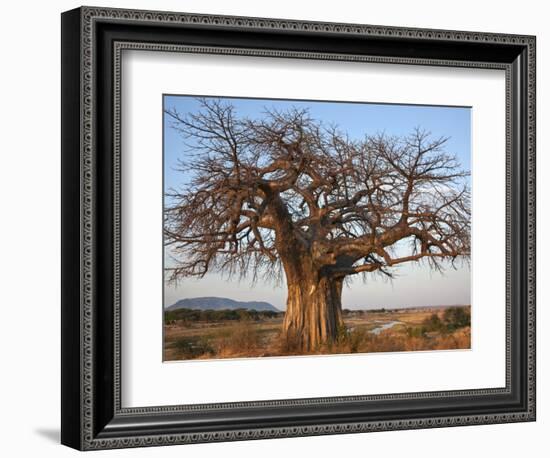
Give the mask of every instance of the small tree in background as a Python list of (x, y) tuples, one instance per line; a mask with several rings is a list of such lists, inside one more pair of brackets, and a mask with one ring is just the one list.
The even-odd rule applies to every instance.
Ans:
[(453, 331), (459, 328), (470, 326), (471, 322), (471, 317), (469, 309), (464, 307), (452, 307), (445, 310), (443, 317), (443, 321), (444, 321), (449, 331)]

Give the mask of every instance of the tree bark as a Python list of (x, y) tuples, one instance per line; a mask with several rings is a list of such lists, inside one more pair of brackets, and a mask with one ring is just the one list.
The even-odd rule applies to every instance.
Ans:
[(302, 267), (300, 271), (289, 272), (286, 268), (288, 289), (287, 306), (283, 324), (283, 334), (286, 339), (299, 345), (302, 351), (314, 351), (322, 345), (335, 341), (339, 330), (343, 325), (341, 307), (342, 279), (333, 279), (307, 267), (307, 263), (301, 263)]

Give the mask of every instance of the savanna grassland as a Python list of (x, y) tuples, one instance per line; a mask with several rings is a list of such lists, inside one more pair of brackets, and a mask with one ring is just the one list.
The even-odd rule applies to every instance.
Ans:
[(283, 312), (244, 310), (198, 310), (182, 309), (165, 312), (164, 335), (164, 361), (184, 360), (303, 355), (436, 350), (469, 349), (471, 340), (470, 329), (470, 306), (454, 306), (450, 307), (431, 307), (400, 309), (384, 309), (361, 311), (343, 310), (344, 324), (334, 342), (322, 346), (313, 351), (303, 352), (298, 344), (282, 337)]

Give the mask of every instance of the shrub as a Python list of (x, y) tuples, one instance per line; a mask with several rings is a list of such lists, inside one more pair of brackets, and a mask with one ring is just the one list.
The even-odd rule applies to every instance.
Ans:
[(279, 339), (279, 355), (297, 355), (302, 353), (301, 348), (301, 340), (300, 335), (290, 332), (285, 333), (281, 332)]
[(182, 308), (175, 310), (165, 311), (165, 324), (177, 320), (185, 322), (183, 323), (194, 322), (211, 322), (249, 320), (258, 321), (264, 318), (275, 318), (284, 312), (265, 311), (261, 311), (242, 309), (202, 310)]
[(260, 335), (254, 327), (253, 322), (249, 320), (240, 321), (231, 326), (230, 327), (220, 331), (215, 336), (215, 338), (217, 353), (223, 356), (233, 356), (241, 354), (249, 354), (260, 346), (261, 342)]
[(413, 338), (424, 337), (427, 331), (425, 327), (423, 326), (419, 326), (415, 327), (409, 327), (406, 329), (407, 335), (409, 338)]
[(463, 307), (452, 307), (447, 309), (446, 309), (443, 316), (443, 320), (446, 326), (449, 331), (453, 331), (460, 328), (466, 327), (471, 325), (471, 316), (469, 308)]
[(355, 353), (363, 351), (362, 348), (365, 343), (368, 334), (366, 328), (356, 328), (350, 333), (348, 337), (349, 341), (349, 348), (351, 353)]
[(199, 337), (182, 337), (177, 339), (174, 343), (174, 347), (181, 357), (185, 359), (192, 359), (207, 355), (211, 356), (214, 354), (214, 350), (206, 339)]
[(351, 330), (343, 326), (339, 326), (337, 333), (337, 338), (335, 343), (329, 344), (329, 353), (355, 353), (360, 352), (365, 343), (365, 340), (367, 336), (367, 331), (363, 328), (358, 327)]
[(450, 307), (444, 311), (442, 320), (437, 313), (434, 313), (423, 321), (421, 326), (407, 328), (407, 334), (410, 338), (421, 337), (426, 337), (427, 333), (431, 333), (436, 332), (442, 334), (447, 334), (452, 333), (456, 330), (470, 326), (470, 312), (468, 307)]
[(444, 330), (445, 326), (444, 324), (437, 313), (433, 313), (431, 316), (423, 321), (423, 327), (425, 328), (425, 332), (440, 332)]

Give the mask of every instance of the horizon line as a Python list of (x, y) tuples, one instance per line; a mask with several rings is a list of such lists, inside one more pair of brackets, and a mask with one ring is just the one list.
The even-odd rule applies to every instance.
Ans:
[[(471, 306), (471, 302), (470, 304), (453, 303), (455, 304), (440, 304), (418, 305), (380, 305), (358, 308), (358, 306), (341, 306), (341, 310), (358, 311), (388, 309), (407, 309), (424, 308), (447, 307), (462, 307)], [(203, 299), (207, 298), (220, 299), (224, 299), (239, 303), (248, 304), (246, 303), (263, 302), (284, 313), (286, 310), (272, 304), (271, 302), (263, 300), (240, 300), (219, 296), (196, 296), (194, 297), (188, 297), (182, 298), (169, 305), (163, 304), (163, 310), (171, 307), (181, 300), (190, 299)]]

